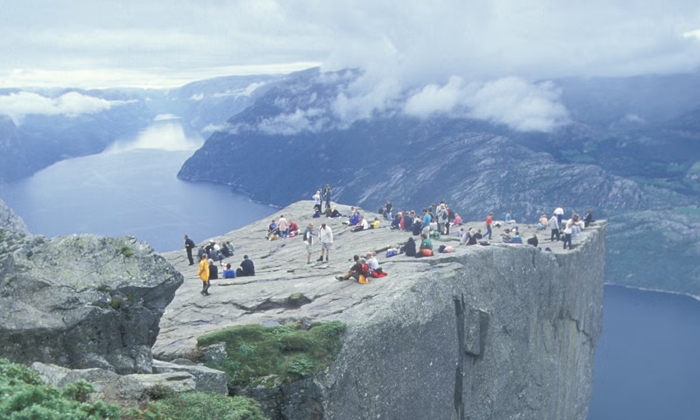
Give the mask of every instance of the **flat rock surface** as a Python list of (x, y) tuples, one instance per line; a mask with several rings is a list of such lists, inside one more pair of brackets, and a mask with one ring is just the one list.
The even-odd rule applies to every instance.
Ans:
[[(197, 275), (197, 265), (189, 266), (184, 249), (162, 255), (185, 276), (185, 282), (177, 291), (174, 301), (168, 306), (160, 324), (161, 330), (153, 350), (155, 356), (167, 360), (186, 355), (194, 348), (198, 336), (233, 325), (258, 323), (270, 326), (301, 319), (317, 321), (341, 320), (345, 322), (360, 322), (387, 307), (428, 273), (436, 270), (445, 271), (445, 275), (461, 268), (460, 264), (452, 264), (465, 254), (480, 252), (490, 247), (474, 246), (460, 246), (455, 232), (461, 227), (486, 230), (483, 221), (465, 223), (461, 226), (451, 228), (452, 235), (433, 241), (433, 247), (436, 252), (440, 245), (453, 246), (456, 252), (421, 258), (408, 257), (402, 254), (389, 258), (385, 258), (385, 250), (390, 246), (404, 243), (412, 235), (408, 232), (391, 231), (389, 222), (380, 216), (381, 228), (354, 233), (351, 228), (343, 224), (350, 212), (350, 206), (338, 205), (338, 210), (345, 216), (337, 219), (312, 218), (313, 201), (299, 201), (267, 218), (245, 227), (211, 239), (217, 242), (230, 241), (235, 247), (235, 255), (224, 260), (235, 270), (246, 255), (255, 262), (256, 276), (211, 281), (210, 297), (200, 295), (201, 283)], [(335, 276), (345, 274), (352, 264), (353, 254), (362, 257), (369, 251), (375, 252), (380, 265), (389, 275), (382, 278), (372, 279), (370, 284), (363, 285), (354, 280), (338, 281)], [(323, 222), (332, 228), (334, 240), (329, 263), (315, 261), (320, 255), (320, 242), (315, 238), (311, 264), (306, 263), (306, 249), (301, 236), (308, 223), (313, 223), (315, 233)], [(268, 225), (273, 218), (277, 220), (282, 213), (289, 220), (297, 221), (300, 228), (300, 236), (269, 241), (265, 237)], [(540, 240), (540, 249), (551, 247), (554, 255), (573, 252), (563, 250), (561, 242), (549, 242), (549, 230), (538, 231), (536, 225), (516, 223), (525, 242), (536, 231)], [(504, 228), (494, 228), (491, 247), (530, 247), (526, 245), (502, 244), (500, 235)], [(362, 210), (362, 214), (371, 222), (376, 214)], [(588, 236), (586, 231), (574, 241), (574, 247)], [(293, 294), (302, 294), (306, 299), (289, 299)], [(418, 246), (421, 237), (414, 236)]]

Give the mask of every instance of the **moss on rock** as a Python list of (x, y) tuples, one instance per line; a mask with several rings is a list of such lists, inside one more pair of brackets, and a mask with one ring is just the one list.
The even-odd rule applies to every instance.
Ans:
[(234, 326), (204, 335), (198, 339), (198, 347), (204, 347), (218, 343), (226, 343), (227, 358), (220, 363), (208, 363), (209, 367), (225, 371), (230, 387), (243, 387), (260, 384), (262, 379), (276, 374), (282, 382), (298, 380), (317, 373), (327, 368), (336, 358), (342, 347), (341, 335), (346, 331), (346, 325), (338, 321), (322, 323), (314, 323), (307, 329), (298, 323), (274, 327), (267, 327), (258, 324)]

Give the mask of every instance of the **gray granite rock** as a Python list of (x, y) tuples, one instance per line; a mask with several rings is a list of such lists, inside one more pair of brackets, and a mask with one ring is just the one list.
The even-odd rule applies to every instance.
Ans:
[[(598, 222), (575, 239), (573, 250), (563, 250), (560, 243), (541, 240), (540, 247), (497, 243), (501, 229), (495, 229), (492, 246), (459, 246), (454, 236), (433, 241), (435, 249), (442, 244), (455, 246), (457, 252), (418, 259), (402, 255), (386, 258), (382, 252), (377, 259), (389, 275), (362, 286), (354, 281), (337, 281), (334, 277), (347, 271), (353, 256), (404, 242), (411, 234), (390, 231), (385, 220), (379, 229), (353, 233), (337, 219), (311, 219), (311, 202), (303, 201), (279, 211), (274, 216), (214, 239), (231, 241), (236, 247), (236, 258), (229, 259), (236, 267), (244, 253), (256, 263), (256, 276), (212, 281), (211, 296), (201, 297), (195, 267), (189, 267), (183, 251), (165, 255), (187, 278), (164, 315), (154, 353), (167, 361), (193, 352), (197, 336), (229, 326), (255, 323), (272, 326), (295, 321), (309, 322), (339, 320), (348, 324), (341, 353), (327, 371), (302, 381), (239, 391), (260, 401), (270, 419), (351, 419), (366, 418), (435, 419), (585, 419), (591, 390), (595, 347), (601, 331), (606, 221)], [(282, 214), (303, 228), (310, 222), (330, 224), (335, 236), (330, 262), (315, 262), (321, 250), (316, 243), (312, 263), (306, 265), (306, 251), (301, 238), (264, 240), (267, 223)], [(292, 294), (304, 294), (310, 301), (298, 307), (284, 304)], [(536, 232), (536, 226), (518, 224), (524, 239)], [(464, 225), (484, 229), (483, 222)], [(347, 214), (350, 207), (338, 205), (340, 211)]]
[(166, 387), (174, 393), (178, 393), (194, 391), (196, 386), (193, 375), (183, 372), (167, 372), (156, 374), (135, 374), (121, 376), (111, 371), (97, 368), (85, 369), (69, 369), (55, 365), (45, 364), (36, 362), (31, 365), (32, 369), (38, 372), (43, 382), (51, 386), (62, 388), (69, 384), (80, 380), (84, 380), (92, 384), (95, 391), (91, 396), (91, 400), (100, 400), (110, 403), (115, 403), (124, 406), (134, 406), (148, 398), (155, 386)]
[(153, 360), (153, 373), (159, 374), (162, 373), (180, 373), (184, 372), (193, 376), (196, 386), (194, 390), (204, 392), (214, 392), (223, 395), (228, 395), (228, 390), (226, 376), (224, 372), (209, 368), (204, 366), (194, 365), (187, 365), (171, 363), (157, 360)]
[(0, 229), (4, 229), (23, 234), (27, 235), (29, 232), (23, 220), (19, 217), (0, 199)]
[(149, 246), (130, 237), (116, 238), (104, 238), (93, 235), (73, 235), (49, 239), (39, 236), (31, 236), (17, 240), (13, 249), (0, 254), (0, 356), (16, 362), (28, 363), (37, 362), (52, 363), (71, 368), (103, 368), (120, 374), (151, 373), (151, 348), (158, 334), (160, 318), (183, 280), (181, 275)]

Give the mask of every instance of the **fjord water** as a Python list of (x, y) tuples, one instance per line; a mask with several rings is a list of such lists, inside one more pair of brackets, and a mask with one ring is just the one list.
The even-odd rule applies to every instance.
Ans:
[(593, 393), (590, 406), (588, 420), (696, 420), (700, 418), (700, 400), (697, 395), (700, 388), (700, 302), (687, 296), (637, 290), (614, 286), (606, 286), (604, 298), (604, 330), (598, 343), (595, 364)]
[(183, 163), (203, 141), (192, 134), (186, 134), (178, 118), (161, 116), (149, 127), (137, 134), (123, 138), (103, 153), (61, 161), (24, 180), (0, 187), (0, 196), (25, 222), (32, 233), (39, 233), (49, 237), (74, 233), (93, 233), (105, 236), (131, 235), (148, 242), (156, 251), (170, 251), (183, 247), (183, 235), (188, 234), (196, 243), (246, 225), (275, 211), (271, 207), (251, 202), (247, 197), (232, 193), (229, 187), (190, 183), (176, 179), (176, 174)]
[[(62, 161), (22, 181), (0, 187), (0, 195), (25, 221), (32, 232), (51, 236), (85, 232), (109, 236), (131, 235), (148, 242), (158, 251), (182, 249), (182, 234), (188, 234), (197, 242), (243, 226), (273, 213), (275, 209), (248, 201), (246, 197), (232, 193), (228, 187), (184, 182), (177, 179), (176, 174), (183, 163), (201, 143), (201, 139), (185, 133), (178, 119), (161, 117), (143, 132), (123, 139), (102, 154)], [(700, 383), (700, 303), (688, 297), (606, 286), (604, 306), (604, 328), (597, 350), (593, 392), (588, 420), (687, 420), (700, 418), (700, 400), (695, 395)]]

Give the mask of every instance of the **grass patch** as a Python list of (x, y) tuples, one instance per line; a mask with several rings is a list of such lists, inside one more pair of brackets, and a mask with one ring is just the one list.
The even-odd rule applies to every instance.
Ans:
[(258, 403), (251, 399), (242, 397), (229, 397), (211, 393), (196, 392), (174, 395), (166, 390), (156, 390), (160, 401), (147, 403), (140, 408), (124, 409), (117, 405), (106, 404), (101, 401), (89, 402), (89, 395), (95, 390), (89, 382), (80, 381), (67, 385), (63, 390), (44, 385), (38, 374), (26, 366), (12, 363), (5, 359), (0, 359), (0, 419), (35, 420), (186, 420), (194, 419), (203, 420), (266, 420)]
[(164, 399), (154, 405), (160, 415), (170, 419), (227, 420), (266, 420), (257, 402), (248, 398), (238, 396), (228, 397), (212, 393), (187, 393)]
[(346, 325), (338, 321), (324, 323), (315, 323), (305, 330), (301, 324), (296, 323), (275, 327), (266, 327), (259, 324), (236, 326), (204, 335), (198, 339), (198, 346), (203, 347), (222, 342), (226, 344), (227, 359), (219, 364), (210, 364), (210, 367), (225, 371), (231, 387), (244, 387), (258, 382), (261, 378), (271, 375), (276, 375), (284, 382), (298, 380), (317, 373), (328, 367), (336, 358), (342, 347), (341, 335), (346, 331)]

